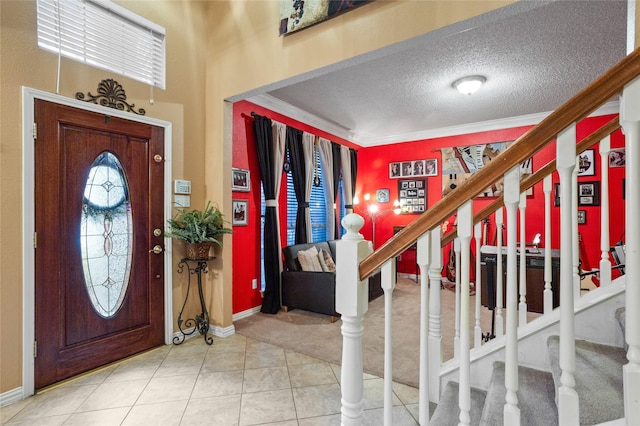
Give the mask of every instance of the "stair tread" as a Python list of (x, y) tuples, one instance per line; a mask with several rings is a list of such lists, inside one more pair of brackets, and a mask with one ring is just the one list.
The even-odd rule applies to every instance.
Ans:
[[(623, 390), (623, 365), (627, 363), (626, 354), (622, 348), (599, 344), (583, 340), (576, 340), (575, 383), (575, 389), (580, 398), (580, 424), (596, 424), (624, 417)], [(561, 385), (560, 380), (561, 370), (559, 364), (559, 336), (551, 336), (548, 340), (549, 356), (556, 389)]]
[[(555, 393), (553, 377), (551, 373), (522, 366), (518, 367), (518, 406), (520, 410), (521, 425), (535, 426), (533, 425), (548, 426), (557, 425), (557, 408), (554, 398)], [(492, 378), (487, 392), (485, 405), (480, 424), (488, 426), (503, 424), (506, 389), (505, 384), (505, 366), (503, 362), (498, 361), (494, 363)]]
[[(430, 424), (441, 426), (457, 426), (459, 423), (459, 384), (453, 381), (449, 381), (446, 386), (438, 404), (430, 420)], [(486, 392), (477, 388), (471, 387), (470, 394), (471, 398), (470, 411), (471, 425), (479, 425), (482, 411), (485, 401)]]

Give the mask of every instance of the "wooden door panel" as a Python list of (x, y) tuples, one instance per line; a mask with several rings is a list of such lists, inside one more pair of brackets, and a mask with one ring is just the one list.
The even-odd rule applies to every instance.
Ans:
[[(35, 373), (38, 388), (163, 343), (164, 329), (164, 293), (163, 256), (148, 253), (154, 244), (163, 245), (163, 236), (153, 236), (153, 228), (163, 229), (163, 163), (153, 160), (154, 155), (164, 156), (163, 129), (45, 102), (37, 101), (36, 108), (38, 138), (36, 145), (36, 231), (39, 239), (36, 254), (36, 339), (38, 346)], [(128, 186), (133, 231), (130, 275), (126, 292), (120, 308), (111, 318), (100, 315), (92, 305), (85, 283), (80, 238), (84, 191), (90, 168), (103, 152), (112, 153), (122, 166)]]

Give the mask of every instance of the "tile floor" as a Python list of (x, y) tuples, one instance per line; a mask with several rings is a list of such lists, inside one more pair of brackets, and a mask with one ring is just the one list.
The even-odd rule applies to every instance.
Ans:
[[(303, 426), (340, 425), (340, 366), (238, 335), (215, 339), (212, 346), (206, 345), (201, 338), (193, 338), (178, 346), (165, 346), (76, 378), (21, 401), (0, 409), (0, 417), (2, 425), (181, 425), (268, 425)], [(394, 383), (393, 425), (417, 425), (418, 409), (418, 389)], [(364, 385), (364, 425), (383, 425), (383, 379), (366, 374)]]

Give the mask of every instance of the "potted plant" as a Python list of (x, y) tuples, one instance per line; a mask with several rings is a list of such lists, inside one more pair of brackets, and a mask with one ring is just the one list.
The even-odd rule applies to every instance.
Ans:
[(177, 208), (177, 214), (172, 218), (168, 220), (168, 230), (165, 236), (184, 241), (187, 257), (191, 259), (201, 260), (209, 258), (209, 251), (213, 244), (217, 244), (222, 246), (222, 235), (232, 233), (232, 229), (224, 227), (225, 222), (222, 212), (209, 201), (204, 210), (195, 210), (179, 207)]

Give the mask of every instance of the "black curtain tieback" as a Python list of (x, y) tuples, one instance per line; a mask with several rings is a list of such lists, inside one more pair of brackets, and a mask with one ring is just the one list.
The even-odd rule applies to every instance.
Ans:
[(345, 209), (353, 209), (353, 205), (351, 204), (345, 204)]
[(309, 208), (310, 206), (311, 205), (307, 202), (299, 202), (298, 205), (299, 208)]

